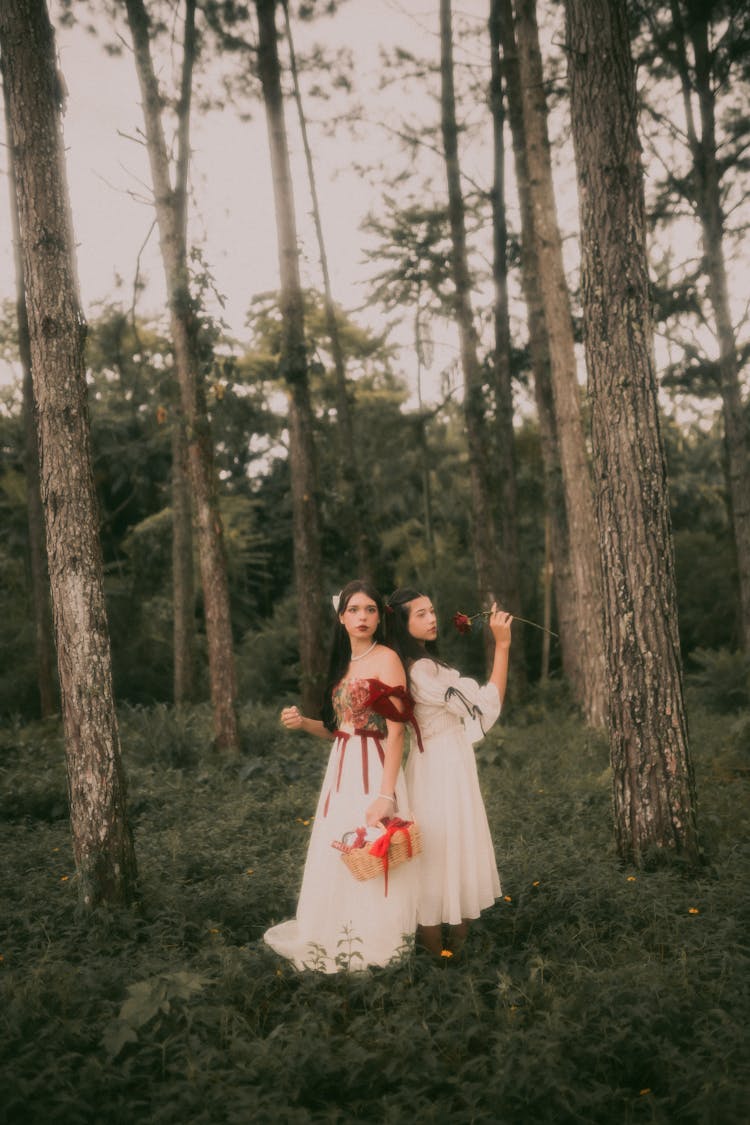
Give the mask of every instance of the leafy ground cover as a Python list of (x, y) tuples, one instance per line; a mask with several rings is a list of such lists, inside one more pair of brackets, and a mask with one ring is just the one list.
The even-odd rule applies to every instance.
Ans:
[(748, 829), (748, 718), (691, 710), (692, 740), (707, 863), (697, 875), (671, 868), (644, 874), (618, 865), (612, 848), (607, 750), (557, 699), (541, 697), (490, 735), (479, 751), (480, 768), (506, 896), (474, 926), (463, 957), (436, 963), (410, 951), (389, 969), (330, 977), (293, 971), (258, 940), (266, 926), (292, 914), (326, 748), (280, 729), (274, 709), (248, 708), (242, 716), (247, 746), (240, 760), (226, 763), (211, 754), (208, 715), (200, 708), (178, 714), (166, 707), (125, 710), (122, 726), (141, 879), (140, 904), (131, 910), (79, 913), (67, 822), (62, 745), (56, 728), (15, 724), (0, 734), (0, 957), (0, 1119), (14, 1123), (134, 1123), (379, 1122), (617, 1123), (660, 1122), (737, 1125), (747, 1120), (748, 923), (750, 836)]

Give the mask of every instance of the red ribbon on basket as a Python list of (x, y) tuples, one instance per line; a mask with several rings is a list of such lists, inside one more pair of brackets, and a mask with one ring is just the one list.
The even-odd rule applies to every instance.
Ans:
[(388, 819), (385, 833), (376, 840), (369, 848), (369, 854), (382, 860), (385, 884), (385, 896), (388, 892), (388, 854), (392, 838), (396, 833), (401, 832), (405, 833), (408, 853), (411, 858), (412, 852), (412, 845), (408, 830), (412, 822), (408, 822), (396, 817)]

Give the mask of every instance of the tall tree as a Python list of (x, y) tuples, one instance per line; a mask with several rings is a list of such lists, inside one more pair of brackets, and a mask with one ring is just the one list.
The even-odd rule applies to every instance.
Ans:
[(539, 280), (549, 344), (550, 364), (569, 533), (569, 543), (579, 640), (584, 714), (593, 725), (603, 726), (607, 715), (602, 623), (602, 580), (598, 553), (593, 491), (582, 419), (569, 292), (565, 276), (552, 173), (544, 82), (536, 14), (536, 0), (515, 0), (516, 33), (526, 155)]
[(298, 605), (299, 639), (302, 671), (301, 692), (303, 706), (308, 715), (319, 715), (323, 689), (321, 661), (323, 624), (322, 571), (319, 519), (319, 500), (304, 325), (303, 293), (300, 280), (295, 211), (284, 111), (275, 17), (276, 0), (256, 0), (259, 35), (258, 64), (265, 106), (273, 177), (281, 287), (282, 337), (281, 370), (289, 392), (289, 447), (293, 513), (295, 582)]
[(373, 547), (367, 522), (359, 519), (359, 513), (372, 510), (367, 501), (366, 490), (355, 442), (349, 388), (336, 308), (333, 296), (313, 159), (299, 80), (288, 2), (282, 1), (292, 81), (307, 169), (315, 231), (318, 245), (323, 287), (325, 317), (334, 370), (336, 391), (337, 433), (339, 445), (340, 479), (341, 492), (347, 500), (343, 517), (352, 529), (357, 528), (356, 548), (359, 574), (374, 581)]
[(682, 94), (687, 140), (693, 174), (687, 177), (669, 176), (669, 189), (688, 199), (700, 224), (703, 244), (703, 263), (718, 349), (718, 390), (721, 397), (729, 497), (737, 562), (743, 647), (750, 653), (750, 453), (747, 414), (743, 401), (737, 341), (731, 311), (724, 242), (727, 226), (724, 201), (727, 177), (744, 161), (750, 136), (747, 115), (731, 111), (726, 115), (723, 140), (717, 134), (717, 103), (722, 91), (728, 91), (738, 68), (747, 62), (748, 17), (721, 0), (669, 0), (666, 19), (651, 5), (647, 12), (655, 46), (678, 77)]
[(460, 341), (460, 354), (464, 385), (464, 413), (467, 436), (472, 504), (472, 541), (480, 595), (484, 599), (502, 597), (502, 570), (499, 564), (496, 524), (491, 500), (488, 429), (484, 406), (483, 382), (471, 301), (471, 280), (468, 263), (465, 211), (460, 172), (454, 81), (452, 14), (450, 0), (440, 0), (441, 77), (441, 123), (448, 192), (448, 209), (451, 234), (451, 262), (454, 287), (454, 306)]
[(631, 61), (626, 0), (566, 0), (572, 123), (579, 192), (582, 259), (582, 289), (586, 353), (591, 388), (593, 454), (604, 587), (606, 649), (610, 695), (610, 742), (613, 771), (616, 841), (621, 858), (641, 865), (664, 853), (678, 854), (693, 863), (699, 856), (682, 684), (669, 501), (658, 411), (645, 228), (645, 216), (634, 69)]
[[(28, 320), (26, 309), (24, 274), (21, 251), (14, 165), (14, 149), (10, 142), (7, 148), (11, 219), (13, 233), (16, 280), (16, 306), (19, 352), (23, 374), (22, 388), (24, 427), (24, 472), (26, 483), (26, 500), (31, 588), (31, 600), (34, 630), (34, 649), (40, 712), (44, 719), (57, 711), (56, 690), (53, 670), (54, 664), (54, 651), (49, 599), (49, 583), (45, 546), (44, 516), (40, 490), (37, 431), (36, 427)], [(4, 101), (6, 127), (6, 136), (10, 138), (11, 128), (8, 97)]]
[[(172, 593), (173, 615), (173, 699), (177, 705), (193, 700), (195, 688), (195, 603), (193, 545), (193, 521), (190, 479), (190, 460), (184, 412), (179, 402), (179, 396), (175, 395), (176, 402), (172, 420)], [(180, 96), (177, 107), (177, 151), (174, 196), (178, 227), (185, 247), (188, 239), (188, 194), (190, 159), (190, 128), (194, 67), (196, 55), (196, 0), (186, 0)]]
[[(239, 752), (239, 737), (236, 709), (237, 692), (224, 539), (214, 469), (214, 455), (203, 382), (199, 311), (191, 294), (185, 231), (185, 201), (182, 192), (183, 178), (177, 177), (177, 188), (172, 187), (169, 158), (161, 116), (163, 103), (154, 69), (150, 44), (150, 23), (144, 0), (125, 0), (141, 94), (155, 208), (168, 297), (181, 409), (186, 430), (193, 504), (195, 511), (208, 652), (210, 688), (216, 746), (223, 751)], [(181, 146), (182, 160), (187, 160), (187, 114), (183, 114), (181, 125)], [(195, 42), (189, 33), (185, 38), (184, 50), (190, 52)], [(188, 27), (192, 2), (188, 0)]]
[[(493, 277), (495, 294), (493, 314), (494, 335), (493, 366), (495, 396), (495, 429), (497, 440), (497, 478), (498, 482), (500, 543), (503, 547), (503, 584), (502, 595), (507, 606), (518, 614), (522, 613), (517, 515), (515, 444), (513, 408), (510, 318), (509, 312), (505, 172), (505, 115), (500, 55), (499, 16), (497, 0), (490, 4), (489, 30), (490, 50), (490, 72), (489, 101), (493, 125), (493, 184), (491, 195), (493, 226)], [(520, 644), (515, 655), (511, 651), (512, 682), (522, 683), (525, 676), (525, 662)]]
[(126, 787), (112, 687), (110, 644), (103, 590), (97, 507), (91, 464), (84, 358), (85, 324), (79, 302), (61, 123), (62, 83), (56, 64), (54, 37), (44, 0), (9, 0), (0, 7), (0, 58), (8, 106), (27, 308), (35, 400), (37, 408), (41, 493), (45, 511), (47, 546), (64, 725), (72, 833), (81, 902), (90, 908), (101, 902), (128, 902), (135, 894), (136, 862), (126, 811)]
[(544, 486), (549, 525), (549, 542), (563, 670), (580, 705), (584, 707), (587, 697), (583, 650), (578, 638), (579, 629), (575, 590), (571, 566), (569, 532), (551, 373), (550, 343), (540, 285), (530, 177), (526, 152), (521, 83), (511, 0), (492, 0), (491, 17), (493, 32), (499, 42), (512, 141), (521, 223), (521, 279), (528, 324), (528, 339), (544, 469)]

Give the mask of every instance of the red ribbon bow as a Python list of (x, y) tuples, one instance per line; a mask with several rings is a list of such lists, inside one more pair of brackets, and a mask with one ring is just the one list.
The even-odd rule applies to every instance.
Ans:
[(386, 826), (386, 831), (369, 847), (369, 854), (381, 859), (383, 865), (385, 884), (385, 896), (388, 892), (388, 868), (389, 864), (388, 855), (391, 842), (396, 833), (401, 832), (406, 833), (407, 848), (410, 858), (412, 854), (412, 845), (408, 830), (412, 823), (411, 821), (405, 821), (397, 817), (382, 821)]
[[(362, 707), (371, 710), (392, 721), (412, 724), (420, 753), (424, 751), (420, 730), (414, 714), (414, 701), (405, 687), (400, 685), (393, 687), (384, 684), (373, 677), (370, 681), (370, 692)], [(392, 699), (399, 699), (401, 707), (393, 703)]]

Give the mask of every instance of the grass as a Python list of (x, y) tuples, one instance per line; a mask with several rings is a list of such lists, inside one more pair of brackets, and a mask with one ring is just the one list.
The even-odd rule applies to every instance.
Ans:
[(747, 1120), (748, 920), (750, 857), (747, 793), (747, 716), (729, 719), (691, 708), (692, 739), (707, 864), (697, 876), (667, 868), (647, 875), (621, 866), (613, 855), (606, 747), (557, 701), (540, 700), (493, 732), (479, 750), (480, 770), (506, 897), (473, 927), (463, 958), (436, 964), (413, 952), (391, 969), (332, 976), (294, 972), (258, 940), (269, 923), (293, 914), (309, 826), (326, 752), (320, 743), (282, 731), (271, 709), (249, 708), (242, 717), (247, 745), (240, 761), (227, 763), (211, 756), (209, 716), (200, 708), (179, 715), (165, 707), (123, 711), (122, 726), (141, 879), (138, 907), (88, 916), (79, 912), (65, 806), (64, 752), (55, 727), (15, 724), (0, 736), (0, 956), (0, 1121), (15, 1123), (245, 1125), (249, 1122), (508, 1123), (515, 1125), (632, 1122), (739, 1125)]

